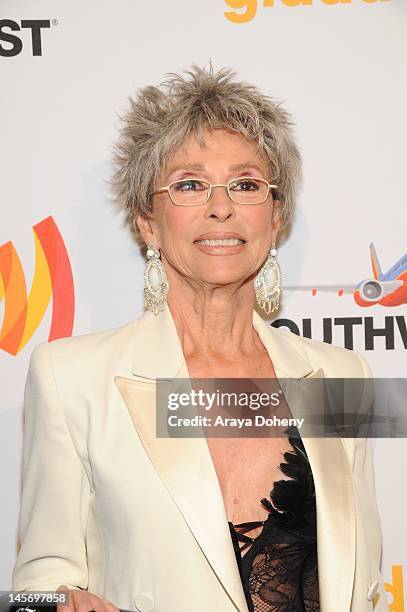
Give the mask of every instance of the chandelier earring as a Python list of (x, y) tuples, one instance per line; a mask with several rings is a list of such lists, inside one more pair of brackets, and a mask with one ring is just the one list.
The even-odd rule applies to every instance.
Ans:
[(147, 310), (152, 312), (156, 315), (164, 309), (167, 303), (167, 297), (169, 290), (169, 285), (163, 264), (160, 258), (160, 251), (152, 245), (148, 245), (147, 254), (147, 262), (144, 273), (144, 305)]
[(281, 272), (277, 257), (277, 248), (273, 242), (266, 260), (253, 281), (257, 303), (265, 312), (267, 316), (279, 308), (281, 289)]

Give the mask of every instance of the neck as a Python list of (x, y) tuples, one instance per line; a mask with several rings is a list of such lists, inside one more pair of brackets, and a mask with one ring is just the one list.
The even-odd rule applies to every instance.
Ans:
[(168, 296), (168, 305), (174, 320), (185, 356), (203, 354), (214, 359), (221, 359), (234, 362), (239, 356), (249, 355), (262, 346), (253, 325), (254, 291), (251, 281), (221, 286), (191, 283), (190, 279), (183, 278), (178, 275), (171, 275), (170, 284), (171, 289)]

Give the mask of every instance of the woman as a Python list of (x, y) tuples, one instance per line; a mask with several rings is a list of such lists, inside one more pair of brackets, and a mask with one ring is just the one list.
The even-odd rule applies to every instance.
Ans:
[(270, 327), (254, 309), (255, 303), (268, 314), (279, 307), (280, 279), (276, 248), (278, 232), (291, 218), (300, 175), (300, 156), (293, 137), (289, 113), (251, 85), (239, 82), (229, 70), (214, 72), (195, 67), (184, 78), (173, 74), (161, 87), (146, 87), (132, 100), (118, 144), (116, 181), (130, 227), (148, 250), (144, 283), (146, 313), (134, 322), (114, 330), (41, 344), (32, 353), (25, 395), (24, 479), (19, 531), (21, 546), (13, 574), (13, 590), (69, 590), (69, 610), (111, 612), (117, 607), (149, 612), (265, 611), (384, 612), (387, 608), (380, 570), (381, 534), (375, 494), (371, 447), (367, 439), (304, 438), (292, 434), (279, 437), (163, 438), (156, 436), (156, 379), (309, 379), (321, 377), (370, 377), (368, 366), (359, 354)]

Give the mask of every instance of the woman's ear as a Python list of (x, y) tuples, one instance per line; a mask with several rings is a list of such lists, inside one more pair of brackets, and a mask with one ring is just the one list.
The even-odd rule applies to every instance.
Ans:
[(282, 224), (281, 209), (281, 200), (274, 200), (273, 203), (272, 229), (272, 243), (277, 243), (277, 235)]
[(149, 220), (141, 215), (138, 215), (135, 221), (139, 230), (141, 236), (146, 245), (152, 245), (156, 246), (156, 242), (154, 233), (150, 224)]

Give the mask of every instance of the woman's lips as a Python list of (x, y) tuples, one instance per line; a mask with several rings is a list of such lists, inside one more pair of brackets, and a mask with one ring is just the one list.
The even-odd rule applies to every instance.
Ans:
[(236, 238), (226, 238), (222, 239), (206, 239), (196, 240), (194, 243), (200, 250), (210, 255), (231, 255), (239, 252), (243, 249), (246, 244), (244, 240)]

